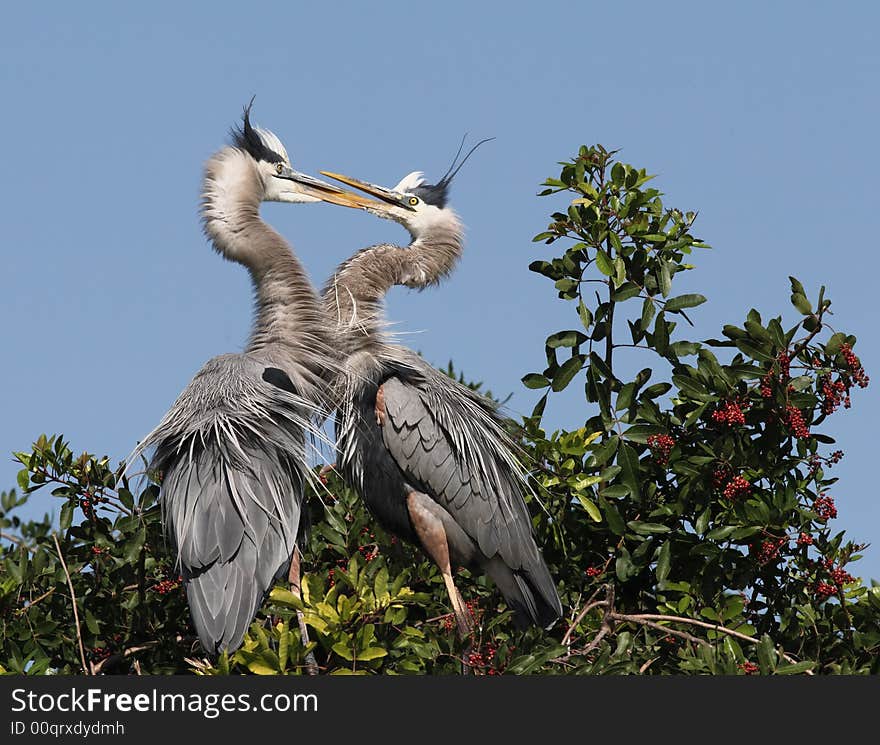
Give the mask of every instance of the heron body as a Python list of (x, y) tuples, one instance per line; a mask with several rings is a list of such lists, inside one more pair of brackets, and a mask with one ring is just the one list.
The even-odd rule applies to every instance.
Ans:
[(246, 267), (255, 288), (256, 308), (252, 333), (244, 353), (220, 355), (206, 362), (155, 429), (140, 444), (136, 453), (153, 450), (148, 469), (161, 475), (161, 500), (166, 529), (176, 550), (194, 626), (208, 654), (237, 648), (274, 580), (287, 570), (303, 527), (303, 489), (310, 474), (306, 449), (317, 432), (314, 415), (326, 409), (327, 385), (337, 367), (333, 339), (319, 296), (287, 242), (259, 216), (260, 203), (269, 200), (298, 203), (326, 201), (347, 206), (363, 206), (365, 201), (293, 170), (283, 145), (273, 133), (251, 126), (247, 107), (242, 128), (233, 131), (233, 144), (218, 151), (206, 164), (202, 198), (202, 218), (206, 234), (219, 254)]
[(381, 302), (392, 285), (422, 288), (437, 283), (452, 270), (462, 252), (462, 227), (455, 213), (445, 206), (446, 181), (428, 187), (419, 174), (411, 174), (391, 190), (328, 174), (386, 200), (384, 206), (367, 210), (403, 224), (414, 238), (407, 248), (385, 243), (360, 251), (340, 266), (323, 292), (327, 316), (336, 320), (341, 367), (336, 432), (339, 469), (381, 524), (392, 533), (421, 547), (440, 567), (462, 634), (470, 622), (452, 578), (454, 566), (467, 566), (490, 576), (504, 595), (518, 625), (548, 626), (563, 613), (555, 585), (533, 537), (531, 521), (524, 498), (525, 478), (513, 445), (492, 403), (424, 362), (419, 356), (386, 337)]

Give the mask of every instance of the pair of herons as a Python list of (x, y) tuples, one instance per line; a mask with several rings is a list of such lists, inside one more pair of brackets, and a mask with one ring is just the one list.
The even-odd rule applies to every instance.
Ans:
[[(471, 620), (453, 580), (454, 567), (466, 566), (488, 574), (499, 587), (519, 626), (552, 624), (563, 613), (556, 588), (534, 539), (525, 497), (525, 473), (493, 404), (437, 370), (384, 334), (382, 302), (394, 284), (420, 289), (437, 283), (453, 269), (462, 251), (462, 224), (447, 204), (447, 190), (463, 160), (434, 185), (426, 183), (421, 173), (411, 173), (391, 189), (328, 173), (324, 174), (371, 196), (355, 194), (294, 170), (283, 144), (272, 132), (251, 125), (248, 105), (230, 143), (207, 160), (200, 206), (205, 233), (219, 254), (248, 268), (256, 292), (256, 319), (245, 352), (218, 356), (207, 362), (136, 451), (153, 450), (148, 469), (161, 474), (161, 498), (167, 531), (177, 552), (193, 623), (207, 654), (236, 650), (272, 584), (284, 574), (298, 575), (298, 551), (305, 486), (312, 475), (306, 450), (322, 419), (335, 409), (337, 468), (386, 530), (420, 547), (439, 566), (462, 637), (470, 632)], [(362, 249), (342, 263), (319, 295), (290, 246), (258, 213), (263, 200), (296, 203), (324, 202), (363, 210), (405, 226), (412, 238), (408, 246), (381, 244)]]

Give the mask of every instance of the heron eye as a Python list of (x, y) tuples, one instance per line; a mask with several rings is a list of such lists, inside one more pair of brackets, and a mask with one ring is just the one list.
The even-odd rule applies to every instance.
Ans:
[(279, 163), (278, 162), (275, 166), (276, 173), (280, 175), (282, 174), (284, 169), (283, 164)]
[(411, 206), (415, 206), (419, 204), (419, 200), (418, 198), (413, 196), (409, 198), (409, 203)]

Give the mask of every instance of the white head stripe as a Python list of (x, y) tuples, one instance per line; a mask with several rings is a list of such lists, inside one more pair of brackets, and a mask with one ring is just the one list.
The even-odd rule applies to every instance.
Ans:
[(415, 171), (408, 174), (394, 187), (393, 191), (400, 193), (406, 193), (419, 186), (423, 185), (425, 182), (424, 173), (420, 171)]
[(286, 150), (283, 144), (275, 134), (269, 130), (261, 128), (255, 127), (255, 130), (265, 145), (270, 149), (282, 156), (285, 161), (290, 165), (290, 160)]

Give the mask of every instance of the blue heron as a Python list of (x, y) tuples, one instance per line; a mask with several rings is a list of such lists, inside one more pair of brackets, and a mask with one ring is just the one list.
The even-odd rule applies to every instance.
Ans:
[(448, 187), (469, 153), (457, 167), (455, 162), (436, 184), (427, 184), (421, 172), (410, 173), (391, 190), (327, 171), (321, 173), (378, 198), (378, 203), (363, 207), (375, 215), (398, 222), (408, 230), (412, 239), (407, 247), (384, 243), (360, 250), (340, 265), (322, 292), (327, 316), (336, 323), (341, 368), (336, 395), (340, 403), (336, 420), (337, 454), (340, 474), (355, 488), (373, 514), (388, 531), (420, 547), (439, 566), (462, 638), (469, 634), (473, 625), (452, 577), (455, 566), (467, 566), (489, 575), (501, 591), (519, 627), (533, 625), (550, 626), (563, 612), (554, 582), (534, 538), (525, 495), (527, 477), (514, 445), (494, 404), (426, 363), (419, 355), (392, 341), (384, 331), (383, 299), (394, 284), (421, 289), (439, 282), (452, 271), (462, 252), (462, 223), (447, 203)]
[(349, 207), (364, 207), (372, 202), (295, 170), (282, 143), (272, 132), (251, 125), (249, 104), (240, 127), (233, 128), (231, 144), (219, 150), (206, 163), (200, 209), (205, 233), (219, 255), (245, 266), (253, 279), (256, 301), (253, 329), (244, 352), (213, 357), (197, 373), (155, 429), (139, 445), (134, 455), (152, 449), (148, 470), (161, 475), (160, 497), (166, 529), (176, 549), (192, 620), (204, 650), (210, 655), (237, 648), (273, 582), (287, 571), (298, 579), (297, 542), (304, 528), (303, 491), (310, 474), (307, 447), (320, 433), (314, 418), (327, 410), (327, 385), (337, 365), (333, 334), (317, 292), (287, 242), (259, 216), (261, 201), (307, 203), (322, 201)]

